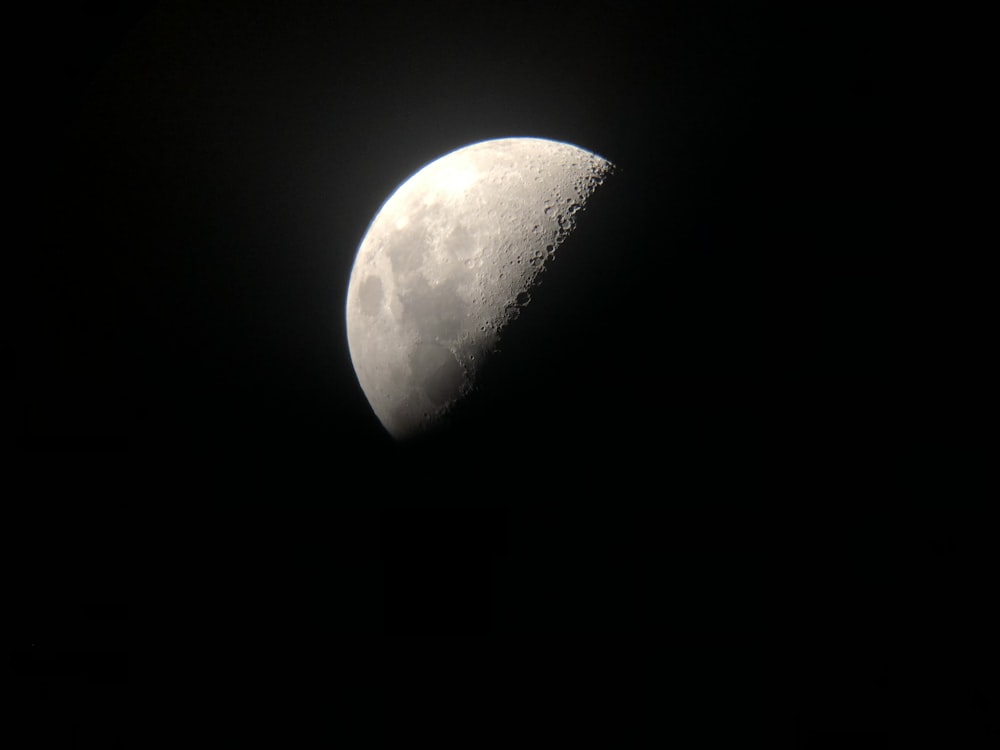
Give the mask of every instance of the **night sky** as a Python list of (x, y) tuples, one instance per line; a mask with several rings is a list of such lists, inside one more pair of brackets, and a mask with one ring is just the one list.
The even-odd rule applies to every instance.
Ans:
[[(569, 746), (587, 738), (605, 747), (876, 746), (886, 733), (887, 484), (881, 479), (890, 377), (880, 186), (885, 26), (879, 18), (836, 6), (791, 11), (760, 3), (503, 2), (499, 3), (146, 2), (44, 11), (22, 25), (35, 53), (22, 72), (26, 103), (15, 125), (22, 191), (14, 204), (23, 252), (12, 419), (24, 513), (9, 529), (20, 613), (12, 658), (33, 736), (66, 746), (141, 747), (162, 734), (235, 745), (260, 735), (289, 746), (338, 742), (351, 749), (418, 741), (477, 748), (488, 742)], [(579, 220), (577, 265), (553, 263), (532, 325), (510, 344), (495, 388), (457, 428), (412, 445), (392, 442), (358, 387), (347, 349), (343, 307), (353, 256), (371, 218), (395, 187), (425, 163), (468, 143), (512, 135), (566, 140), (612, 160), (619, 171)]]

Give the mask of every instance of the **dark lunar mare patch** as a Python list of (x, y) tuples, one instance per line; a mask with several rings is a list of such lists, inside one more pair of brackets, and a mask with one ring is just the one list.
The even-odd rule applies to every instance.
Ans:
[(362, 313), (369, 315), (376, 315), (381, 308), (382, 302), (384, 295), (382, 280), (377, 276), (370, 275), (365, 278), (359, 289), (359, 302)]
[(460, 330), (465, 305), (456, 290), (458, 279), (451, 279), (433, 288), (424, 280), (418, 278), (412, 284), (410, 288), (400, 295), (406, 315), (417, 329), (419, 337), (437, 341), (452, 341), (456, 339)]
[(430, 400), (437, 406), (442, 406), (459, 393), (465, 378), (464, 371), (451, 351), (445, 347), (434, 343), (421, 343), (416, 346), (410, 356), (410, 362), (414, 380), (423, 389)]

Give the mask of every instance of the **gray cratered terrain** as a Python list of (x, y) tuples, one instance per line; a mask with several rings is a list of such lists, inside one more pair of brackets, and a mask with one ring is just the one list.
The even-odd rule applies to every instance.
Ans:
[(375, 413), (391, 436), (401, 439), (419, 435), (439, 425), (444, 417), (473, 391), (482, 368), (497, 348), (505, 328), (529, 302), (544, 267), (575, 227), (575, 216), (612, 171), (610, 161), (573, 145), (539, 138), (506, 138), (475, 143), (447, 154), (416, 172), (389, 197), (370, 224), (357, 252), (347, 292), (346, 317), (350, 355), (360, 384)]

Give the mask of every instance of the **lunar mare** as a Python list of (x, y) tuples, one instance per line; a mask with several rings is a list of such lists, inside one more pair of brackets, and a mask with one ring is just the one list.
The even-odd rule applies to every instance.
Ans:
[(402, 439), (422, 434), (435, 426), (473, 391), (482, 367), (494, 353), (508, 324), (528, 305), (543, 268), (576, 226), (576, 215), (613, 170), (612, 162), (571, 144), (538, 138), (504, 138), (477, 143), (455, 150), (426, 165), (398, 187), (375, 214), (357, 251), (347, 291), (346, 316), (349, 351), (359, 383), (375, 414), (392, 437)]

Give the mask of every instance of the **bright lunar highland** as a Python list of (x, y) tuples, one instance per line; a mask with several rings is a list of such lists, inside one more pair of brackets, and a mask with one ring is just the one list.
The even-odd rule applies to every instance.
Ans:
[(477, 376), (499, 344), (505, 328), (528, 304), (543, 269), (576, 226), (575, 216), (614, 169), (610, 161), (574, 145), (545, 139), (520, 137), (484, 141), (455, 150), (426, 165), (396, 189), (373, 218), (357, 251), (347, 291), (346, 317), (349, 351), (361, 387), (378, 419), (397, 440), (420, 435), (435, 427), (476, 388)]

